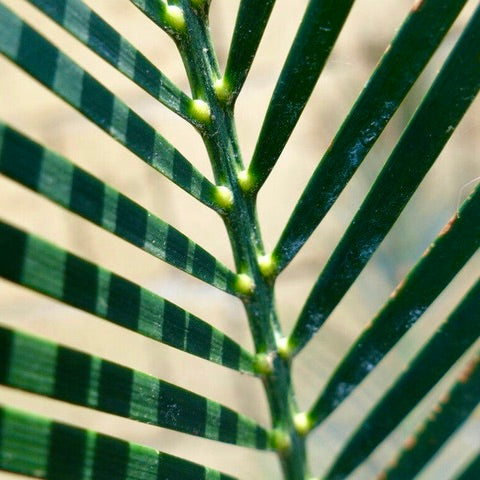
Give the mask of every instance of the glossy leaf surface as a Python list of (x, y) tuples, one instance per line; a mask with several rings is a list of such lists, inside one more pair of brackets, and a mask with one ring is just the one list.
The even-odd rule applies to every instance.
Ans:
[[(328, 317), (359, 275), (395, 222), (435, 161), (480, 89), (480, 63), (478, 59), (480, 52), (480, 10), (479, 6), (421, 105), (418, 109), (337, 247), (316, 282), (310, 294), (291, 335), (290, 342), (297, 352), (303, 347)], [(473, 233), (467, 236), (475, 238)]]
[(9, 408), (0, 407), (0, 449), (3, 453), (0, 457), (0, 469), (33, 477), (49, 480), (82, 480), (86, 478), (93, 480), (170, 480), (176, 478), (187, 480), (234, 480), (233, 478), (219, 472), (155, 450), (91, 431), (77, 428)]
[(480, 246), (480, 187), (476, 192), (466, 201), (458, 216), (454, 216), (410, 273), (393, 293), (387, 303), (365, 329), (338, 366), (309, 413), (314, 424), (318, 424), (330, 414), (356, 387), (374, 368), (402, 336), (410, 329)]
[(327, 474), (324, 478), (332, 480), (345, 477), (364, 460), (377, 446), (409, 413), (416, 405), (480, 336), (480, 279), (460, 304), (417, 355), (401, 376), (379, 401), (344, 447)]
[[(46, 147), (30, 140), (43, 118), (31, 102), (7, 105), (7, 122), (22, 125), (23, 108), (34, 117), (23, 134), (0, 120), (0, 169), (9, 190), (24, 194), (9, 178), (176, 267), (231, 295), (224, 300), (243, 304), (243, 312), (212, 308), (213, 315), (232, 315), (230, 329), (244, 322), (250, 329), (255, 355), (204, 321), (154, 293), (102, 267), (102, 253), (93, 252), (95, 264), (65, 249), (9, 224), (0, 222), (0, 283), (3, 278), (128, 329), (122, 332), (118, 348), (128, 348), (135, 332), (236, 371), (252, 375), (264, 390), (270, 430), (214, 401), (218, 384), (204, 396), (99, 357), (82, 342), (77, 350), (0, 325), (0, 385), (18, 396), (32, 396), (37, 403), (60, 404), (74, 413), (87, 406), (93, 418), (107, 414), (138, 421), (117, 420), (138, 429), (141, 422), (204, 438), (182, 437), (182, 455), (189, 456), (187, 441), (218, 447), (205, 439), (228, 443), (245, 469), (237, 475), (247, 478), (258, 476), (236, 445), (268, 450), (277, 455), (284, 480), (308, 480), (316, 476), (308, 464), (310, 433), (346, 399), (442, 293), (480, 247), (480, 186), (455, 215), (337, 364), (310, 410), (298, 413), (295, 357), (337, 306), (375, 252), (430, 169), (477, 94), (480, 83), (480, 8), (472, 0), (434, 60), (440, 65), (423, 103), (409, 96), (404, 109), (416, 111), (354, 219), (315, 284), (291, 335), (283, 331), (283, 311), (275, 303), (286, 299), (276, 281), (333, 205), (417, 80), (422, 91), (427, 77), (420, 75), (467, 0), (414, 1), (404, 21), (393, 17), (387, 27), (400, 27), (308, 183), (271, 255), (270, 238), (263, 238), (262, 207), (257, 195), (285, 148), (349, 15), (355, 17), (342, 36), (339, 54), (355, 55), (354, 64), (386, 44), (375, 27), (364, 49), (344, 44), (359, 41), (357, 34), (371, 29), (371, 21), (352, 0), (303, 0), (303, 6), (288, 2), (238, 0), (223, 18), (212, 0), (131, 0), (131, 4), (109, 6), (84, 0), (0, 0), (0, 51), (13, 65), (5, 64), (6, 78), (15, 78), (17, 66), (62, 99), (107, 133), (99, 141), (114, 139), (221, 216), (226, 232), (219, 232), (205, 218), (182, 224), (186, 232), (198, 226), (213, 235), (226, 233), (236, 269), (235, 274), (191, 240), (112, 187)], [(0, 469), (42, 478), (94, 480), (234, 480), (220, 473), (150, 449), (13, 410), (0, 408)], [(336, 463), (326, 445), (321, 448), (322, 462), (333, 464), (319, 479), (343, 479), (361, 464), (368, 469), (368, 456), (410, 413), (479, 337), (480, 286), (476, 270), (462, 288), (474, 285), (443, 325), (419, 346), (417, 355), (380, 398), (350, 438), (341, 438)], [(399, 463), (384, 474), (413, 479), (466, 419), (479, 399), (478, 354), (458, 382), (401, 450)], [(292, 34), (293, 41), (276, 84), (258, 140), (245, 145), (255, 150), (248, 170), (242, 161), (242, 107), (250, 123), (258, 96), (233, 111), (271, 16), (279, 35)], [(108, 74), (99, 82), (52, 43), (63, 47), (59, 29), (72, 34), (80, 54), (96, 54), (149, 94), (150, 98), (127, 82), (154, 109), (161, 103), (182, 117), (164, 126), (180, 141), (173, 146), (108, 89)], [(192, 99), (165, 77), (127, 38), (138, 44), (158, 45), (154, 58), (161, 68), (170, 69), (172, 56), (179, 53)], [(306, 149), (294, 156), (285, 188), (292, 188), (303, 164), (312, 160)], [(458, 478), (475, 477), (479, 457), (470, 457), (470, 464), (454, 465)], [(124, 173), (122, 158), (106, 158), (110, 172), (131, 175), (132, 183), (140, 181), (135, 169)], [(171, 365), (210, 384), (207, 370), (194, 370), (193, 364)], [(207, 153), (216, 186), (195, 168)], [(183, 147), (196, 148), (196, 139), (204, 143), (191, 163), (179, 152)], [(96, 320), (83, 314), (82, 335), (94, 335)], [(285, 205), (280, 188), (268, 214), (274, 218)], [(229, 30), (237, 14), (230, 47), (216, 35)], [(83, 139), (69, 129), (67, 151)], [(291, 13), (305, 14), (295, 35)], [(25, 84), (11, 89), (22, 94), (33, 82), (19, 73)], [(323, 124), (312, 118), (309, 130), (320, 135)], [(250, 401), (250, 390), (237, 389), (239, 401)], [(183, 299), (183, 292), (162, 279), (162, 288), (176, 288), (174, 295)], [(22, 212), (16, 211), (9, 221), (24, 224)], [(171, 196), (168, 215), (181, 206)], [(361, 182), (374, 172), (365, 164)], [(209, 303), (208, 289), (202, 286), (202, 302)], [(9, 83), (4, 83), (4, 99), (9, 102)], [(287, 24), (277, 24), (282, 7)], [(171, 37), (167, 40), (148, 18)], [(176, 185), (165, 185), (168, 193), (177, 191)], [(202, 138), (191, 139), (181, 127)], [(394, 353), (403, 359), (401, 343)], [(376, 165), (384, 162), (372, 151)], [(314, 162), (324, 152), (313, 151)], [(246, 455), (270, 455), (250, 450)], [(182, 72), (174, 73), (183, 86)], [(104, 20), (94, 11), (107, 12)], [(395, 14), (409, 7), (394, 7)], [(451, 50), (446, 62), (441, 57)]]
[(201, 247), (177, 230), (97, 178), (76, 166), (68, 160), (32, 141), (19, 132), (0, 122), (0, 173), (37, 192), (67, 209), (87, 219), (164, 261), (222, 290), (233, 293), (237, 276)]
[[(310, 0), (303, 19), (282, 70), (267, 111), (249, 169), (255, 191), (260, 188), (273, 168), (290, 136), (313, 90), (336, 40), (353, 4), (353, 0)], [(270, 134), (274, 131), (275, 135)]]
[(275, 2), (275, 0), (265, 0), (260, 2), (256, 0), (242, 0), (239, 7), (232, 40), (229, 51), (227, 63), (224, 75), (225, 86), (231, 95), (235, 98), (239, 93), (245, 81), (248, 74)]
[(474, 357), (464, 369), (459, 378), (452, 388), (433, 409), (428, 417), (406, 441), (400, 455), (384, 472), (383, 478), (387, 480), (402, 480), (406, 478), (413, 478), (434, 455), (451, 435), (459, 428), (480, 402), (480, 351)]
[(88, 73), (15, 14), (0, 3), (0, 51), (45, 86), (83, 114), (90, 120), (148, 164), (171, 180), (199, 200), (212, 208), (216, 207), (215, 201), (216, 187), (205, 177), (177, 150), (172, 146), (144, 120)]
[(300, 198), (273, 252), (277, 265), (277, 273), (283, 270), (299, 251), (322, 220), (360, 165), (394, 114), (465, 4), (467, 0), (446, 0), (439, 3), (437, 0), (424, 0), (420, 8), (412, 9), (395, 37), (385, 52), (379, 63), (315, 171)]
[(224, 442), (256, 448), (267, 448), (267, 432), (251, 420), (211, 400), (151, 376), (87, 354), (20, 332), (0, 327), (0, 357), (2, 364), (0, 379), (1, 384), (71, 403), (173, 430)]
[(192, 121), (189, 112), (192, 100), (177, 87), (142, 54), (103, 19), (81, 0), (28, 0), (33, 4), (105, 60), (170, 109), (188, 121)]
[(253, 372), (253, 359), (251, 355), (232, 340), (208, 324), (170, 302), (143, 288), (109, 271), (57, 247), (52, 244), (0, 221), (0, 276), (36, 291), (158, 341), (216, 363), (241, 371)]

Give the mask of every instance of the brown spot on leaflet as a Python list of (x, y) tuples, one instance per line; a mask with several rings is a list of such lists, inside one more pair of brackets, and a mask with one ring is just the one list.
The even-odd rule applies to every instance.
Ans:
[(414, 435), (410, 435), (405, 441), (404, 444), (404, 448), (407, 450), (411, 450), (416, 446), (417, 442), (417, 440), (415, 436)]
[(433, 411), (429, 413), (428, 418), (429, 421), (434, 422), (437, 417), (436, 408), (435, 406)]
[(406, 278), (403, 278), (390, 295), (389, 298), (395, 298), (398, 294), (398, 292), (402, 289), (406, 282)]
[(441, 398), (439, 403), (445, 405), (449, 403), (450, 399), (450, 395), (447, 391)]
[(480, 359), (478, 354), (475, 358), (468, 362), (464, 369), (461, 372), (458, 379), (460, 382), (464, 384), (468, 382), (470, 378), (478, 366), (479, 361)]
[(444, 227), (442, 229), (439, 234), (439, 236), (442, 236), (448, 233), (457, 219), (457, 214), (454, 214)]

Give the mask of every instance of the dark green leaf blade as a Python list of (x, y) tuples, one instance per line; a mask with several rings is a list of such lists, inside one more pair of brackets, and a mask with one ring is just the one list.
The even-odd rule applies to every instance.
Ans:
[(68, 160), (32, 141), (19, 132), (0, 122), (0, 173), (26, 186), (62, 206), (126, 240), (162, 260), (224, 291), (235, 294), (235, 284), (237, 276), (201, 247), (174, 228), (87, 172), (77, 167)]
[(71, 426), (7, 407), (0, 407), (0, 469), (33, 477), (49, 480), (82, 480), (86, 471), (90, 479), (133, 480), (170, 480), (176, 478), (184, 480), (235, 480), (234, 478), (203, 466), (158, 451), (153, 449), (105, 435)]
[(242, 0), (240, 4), (232, 39), (228, 55), (227, 63), (223, 79), (223, 84), (231, 96), (230, 102), (234, 102), (242, 88), (247, 77), (275, 2), (275, 0), (265, 0), (260, 2), (256, 0)]
[(84, 115), (120, 143), (130, 150), (140, 158), (207, 206), (218, 209), (215, 201), (217, 189), (210, 181), (194, 168), (192, 164), (184, 157), (147, 123), (101, 84), (47, 40), (0, 3), (0, 52), (35, 78), (41, 83)]
[(252, 420), (204, 397), (151, 376), (87, 354), (17, 331), (0, 327), (0, 348), (5, 365), (0, 378), (1, 384), (67, 402), (157, 426), (218, 441), (254, 448), (267, 448), (268, 433)]
[(465, 4), (467, 0), (446, 0), (440, 3), (435, 0), (424, 0), (419, 7), (411, 11), (357, 100), (314, 173), (299, 200), (273, 252), (277, 273), (283, 270), (299, 251), (319, 224), (362, 162), (407, 94)]
[(392, 294), (389, 300), (367, 327), (344, 357), (309, 413), (312, 423), (316, 425), (328, 416), (355, 388), (373, 369), (400, 338), (409, 330), (480, 246), (480, 188), (477, 188), (475, 194), (465, 202), (458, 218), (454, 216), (422, 258)]
[(458, 380), (449, 391), (432, 410), (427, 418), (406, 441), (399, 455), (381, 475), (382, 480), (401, 480), (414, 477), (426, 464), (448, 439), (465, 421), (480, 401), (480, 352), (477, 352), (460, 375)]
[(328, 317), (356, 279), (387, 234), (445, 145), (478, 92), (480, 85), (480, 11), (479, 6), (448, 59), (385, 165), (314, 286), (301, 313), (290, 339), (292, 348), (297, 352), (305, 345)]
[(271, 99), (269, 105), (248, 171), (255, 191), (259, 190), (273, 168), (289, 138), (311, 94), (351, 8), (354, 0), (310, 0), (293, 44), (290, 50)]
[(408, 414), (416, 405), (480, 336), (480, 279), (454, 311), (417, 355), (406, 370), (375, 406), (359, 427), (350, 440), (345, 445), (326, 475), (323, 479), (328, 480), (344, 478), (366, 459), (379, 444)]
[(480, 453), (477, 453), (475, 457), (464, 467), (463, 471), (458, 474), (455, 478), (455, 480), (477, 480), (480, 476)]
[(254, 360), (252, 355), (231, 339), (210, 325), (172, 303), (143, 288), (109, 271), (68, 252), (36, 236), (29, 234), (0, 221), (0, 277), (34, 290), (128, 329), (181, 350), (230, 368), (248, 373), (254, 372)]
[(195, 123), (190, 114), (191, 99), (177, 87), (127, 40), (123, 37), (81, 0), (28, 0), (52, 19), (129, 78), (160, 102), (183, 118), (190, 122)]

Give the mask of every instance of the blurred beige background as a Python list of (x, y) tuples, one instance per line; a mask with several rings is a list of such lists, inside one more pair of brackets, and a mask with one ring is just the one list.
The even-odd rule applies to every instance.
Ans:
[[(460, 188), (480, 174), (480, 108), (477, 100), (385, 242), (322, 330), (297, 360), (295, 378), (300, 406), (307, 409), (342, 354), (456, 209)], [(183, 193), (2, 57), (0, 61), (0, 118), (102, 178), (190, 236), (231, 267), (233, 262), (221, 219)], [(306, 182), (381, 55), (410, 8), (414, 0), (358, 0), (306, 110), (259, 199), (259, 215), (267, 248), (272, 248)], [(206, 363), (0, 280), (0, 321), (147, 372), (210, 397), (268, 424), (265, 398), (259, 381)], [(252, 344), (240, 303), (134, 248), (0, 176), (1, 218), (42, 236), (151, 289), (215, 325), (250, 349)], [(324, 222), (278, 282), (277, 299), (280, 318), (287, 332), (291, 327), (310, 288), (392, 148), (476, 4), (471, 0), (410, 95)], [(6, 389), (0, 387), (0, 403), (5, 403), (135, 441), (215, 467), (245, 480), (280, 478), (275, 456), (198, 439)], [(344, 405), (311, 437), (311, 459), (313, 473), (319, 476), (342, 441), (422, 343), (460, 299), (479, 274), (480, 258), (476, 256), (382, 365)], [(2, 0), (91, 72), (152, 124), (208, 177), (212, 175), (201, 140), (190, 127), (22, 0)], [(251, 72), (237, 106), (238, 132), (245, 162), (250, 158), (274, 84), (306, 5), (307, 0), (278, 0)], [(181, 61), (171, 41), (126, 0), (86, 1), (187, 92), (188, 86)], [(239, 0), (212, 0), (211, 26), (220, 62), (224, 65)], [(353, 478), (370, 480), (421, 416), (417, 411)], [(480, 442), (478, 412), (476, 425), (464, 429), (446, 453), (464, 458)], [(447, 479), (450, 471), (435, 461), (420, 478)], [(15, 476), (1, 473), (1, 479)], [(436, 392), (446, 389), (445, 381)]]

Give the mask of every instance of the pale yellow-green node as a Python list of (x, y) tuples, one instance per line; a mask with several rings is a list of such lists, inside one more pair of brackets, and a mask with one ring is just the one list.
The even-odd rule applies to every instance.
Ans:
[(178, 32), (182, 32), (185, 28), (186, 22), (185, 24), (185, 19), (183, 11), (179, 6), (168, 5), (165, 10), (165, 21), (169, 27)]
[(247, 295), (251, 294), (254, 290), (255, 284), (252, 278), (248, 275), (243, 273), (237, 275), (235, 285), (235, 289), (239, 294), (243, 295)]
[(230, 86), (223, 76), (222, 78), (217, 79), (214, 83), (214, 89), (216, 96), (220, 102), (226, 103), (230, 97), (232, 92)]
[(292, 352), (292, 348), (290, 344), (289, 339), (286, 337), (282, 337), (277, 340), (277, 351), (280, 357), (286, 360), (288, 360), (291, 356)]
[(247, 192), (250, 190), (253, 185), (253, 180), (251, 176), (248, 172), (249, 171), (245, 169), (245, 170), (240, 171), (237, 175), (239, 185), (242, 190), (242, 191)]
[(311, 430), (312, 426), (311, 420), (309, 418), (307, 413), (305, 412), (299, 412), (294, 416), (293, 421), (296, 430), (299, 435), (303, 436), (305, 435)]
[(256, 372), (262, 375), (267, 375), (271, 373), (272, 371), (272, 363), (271, 356), (268, 355), (263, 353), (258, 353), (255, 357), (254, 367)]
[(215, 190), (215, 196), (214, 200), (217, 205), (224, 210), (228, 210), (233, 206), (234, 200), (233, 194), (230, 189), (224, 186), (217, 186)]
[(267, 254), (258, 257), (257, 260), (260, 272), (261, 272), (264, 277), (268, 277), (272, 276), (275, 272), (276, 268), (276, 265), (274, 260), (271, 254)]
[(200, 99), (192, 100), (190, 107), (190, 112), (193, 118), (199, 122), (203, 124), (208, 123), (211, 118), (211, 113), (209, 105), (204, 101)]
[(270, 438), (271, 446), (277, 451), (281, 452), (285, 452), (289, 450), (291, 446), (291, 440), (290, 436), (286, 431), (278, 429), (271, 430)]

